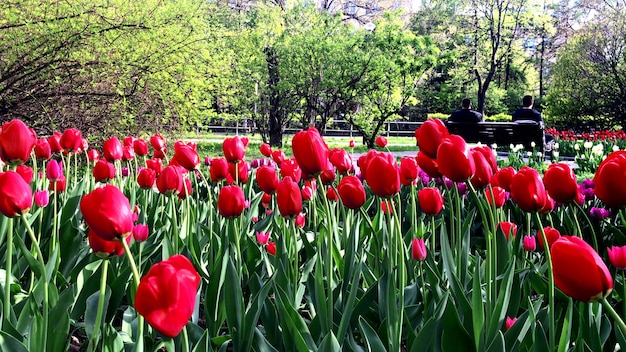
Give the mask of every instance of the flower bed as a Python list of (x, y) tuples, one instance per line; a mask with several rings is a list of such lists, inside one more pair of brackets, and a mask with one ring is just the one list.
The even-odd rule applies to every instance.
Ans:
[[(255, 351), (466, 351), (566, 350), (570, 349), (611, 350), (626, 343), (624, 270), (626, 266), (624, 223), (626, 153), (617, 150), (598, 164), (594, 179), (579, 184), (569, 165), (555, 162), (542, 172), (528, 166), (498, 166), (493, 152), (487, 145), (470, 148), (460, 137), (449, 135), (440, 120), (429, 120), (416, 133), (419, 149), (414, 157), (398, 159), (386, 151), (387, 141), (379, 137), (377, 147), (354, 161), (348, 149), (329, 149), (314, 127), (297, 133), (292, 140), (293, 159), (263, 143), (262, 158), (246, 162), (247, 138), (225, 138), (222, 156), (200, 160), (195, 144), (176, 141), (170, 151), (164, 138), (157, 134), (145, 139), (111, 137), (98, 152), (89, 148), (79, 131), (72, 129), (41, 139), (19, 120), (4, 124), (0, 133), (0, 156), (7, 164), (0, 176), (0, 236), (2, 303), (0, 351), (61, 351), (70, 349), (94, 351), (209, 351), (214, 350)], [(353, 175), (356, 163), (361, 174)]]

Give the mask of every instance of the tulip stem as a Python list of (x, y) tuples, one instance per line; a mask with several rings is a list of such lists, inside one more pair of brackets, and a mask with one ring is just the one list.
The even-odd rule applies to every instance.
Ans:
[(98, 343), (103, 313), (104, 307), (104, 301), (106, 294), (106, 286), (109, 260), (103, 258), (101, 279), (99, 295), (96, 318), (94, 328), (88, 347), (88, 352), (95, 351)]
[(626, 335), (626, 324), (624, 321), (617, 313), (611, 305), (607, 300), (605, 296), (601, 300), (601, 301), (603, 305), (608, 312), (611, 317), (615, 322), (622, 333), (624, 335)]
[(48, 279), (45, 266), (44, 259), (39, 244), (32, 228), (28, 222), (24, 213), (22, 213), (20, 217), (26, 229), (37, 255), (37, 260), (40, 267), (41, 273), (40, 281), (42, 279), (43, 291), (43, 299), (42, 303), (43, 319), (43, 326), (42, 331), (43, 335), (42, 344), (43, 342), (42, 350), (45, 351), (46, 347), (48, 328), (48, 323), (49, 319), (48, 314), (48, 303), (49, 299), (48, 284)]
[[(133, 275), (134, 279), (134, 291), (132, 295), (133, 302), (139, 285), (140, 280), (140, 276), (135, 262), (131, 252), (128, 244), (124, 238), (121, 238), (120, 241), (124, 249), (125, 254), (129, 261)], [(137, 341), (135, 345), (135, 352), (143, 352), (144, 348), (143, 338), (144, 326), (144, 317), (137, 312)]]
[(12, 218), (5, 218), (8, 222), (7, 230), (6, 234), (7, 238), (7, 249), (5, 261), (6, 262), (5, 271), (4, 297), (3, 302), (3, 315), (4, 319), (0, 323), (0, 328), (4, 331), (3, 322), (5, 321), (10, 322), (11, 303), (10, 305), (11, 292), (10, 290), (12, 273), (13, 247), (13, 222)]
[[(594, 250), (598, 253), (598, 246), (595, 229), (593, 224), (587, 214), (578, 202), (574, 201), (570, 203), (573, 203), (577, 209), (578, 210), (582, 213), (588, 225), (591, 232), (591, 238)], [(582, 237), (582, 232), (580, 232), (580, 236)], [(578, 222), (576, 219), (576, 223), (578, 224)]]
[[(549, 286), (548, 288), (549, 310), (549, 325), (550, 323), (549, 332), (550, 339), (549, 343), (551, 352), (555, 350), (555, 342), (556, 337), (555, 324), (555, 311), (554, 313), (555, 305), (554, 299), (555, 293), (555, 287), (553, 269), (549, 244), (543, 227), (538, 212), (533, 212), (538, 226), (540, 231), (547, 263), (548, 265), (548, 282)], [(527, 215), (530, 217), (530, 214)], [(530, 231), (530, 227), (528, 230)]]

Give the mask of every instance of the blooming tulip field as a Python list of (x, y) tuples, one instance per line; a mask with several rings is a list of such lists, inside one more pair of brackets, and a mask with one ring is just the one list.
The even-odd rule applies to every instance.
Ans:
[[(285, 153), (266, 144), (260, 146), (261, 159), (247, 160), (248, 138), (225, 138), (222, 155), (200, 156), (194, 143), (166, 140), (159, 133), (145, 138), (108, 138), (98, 150), (90, 149), (80, 131), (72, 128), (42, 139), (19, 119), (4, 124), (0, 132), (0, 157), (4, 163), (0, 178), (0, 351), (376, 351), (617, 351), (626, 346), (626, 287), (624, 283), (626, 264), (626, 151), (596, 148), (581, 141), (577, 150), (588, 153), (574, 170), (568, 163), (503, 164), (489, 146), (469, 146), (461, 137), (449, 134), (441, 120), (431, 119), (416, 131), (417, 147), (412, 157), (395, 158), (380, 136), (377, 148), (354, 158), (349, 149), (330, 149), (314, 127), (296, 133)], [(582, 182), (575, 174), (581, 169), (596, 175)]]

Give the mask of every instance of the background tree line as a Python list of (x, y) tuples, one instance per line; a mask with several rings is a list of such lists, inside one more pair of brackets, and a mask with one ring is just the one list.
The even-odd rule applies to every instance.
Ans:
[[(623, 125), (626, 118), (626, 22), (624, 12), (626, 0), (585, 0), (574, 4), (565, 0), (425, 0), (407, 23), (398, 11), (374, 13), (372, 2), (352, 2), (367, 12), (341, 11), (343, 7), (329, 3), (265, 1), (146, 0), (138, 3), (121, 0), (7, 0), (0, 3), (0, 121), (20, 118), (44, 134), (56, 129), (79, 127), (87, 135), (185, 129), (242, 118), (252, 119), (264, 138), (278, 146), (286, 124), (315, 125), (322, 131), (334, 118), (343, 118), (364, 136), (364, 143), (371, 145), (386, 120), (401, 118), (408, 105), (425, 112), (451, 113), (465, 96), (473, 98), (475, 107), (488, 115), (507, 114), (519, 106), (522, 94), (534, 94), (548, 121), (561, 128), (603, 128)], [(370, 17), (359, 18), (358, 13), (369, 13)]]

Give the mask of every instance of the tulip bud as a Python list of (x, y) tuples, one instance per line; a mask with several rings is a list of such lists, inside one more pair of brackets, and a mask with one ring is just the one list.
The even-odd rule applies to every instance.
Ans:
[(383, 136), (378, 136), (375, 140), (376, 145), (381, 148), (385, 148), (388, 142), (386, 138)]
[(267, 251), (270, 255), (275, 256), (276, 254), (276, 243), (274, 242), (270, 242), (265, 246)]
[(261, 245), (267, 245), (269, 242), (270, 233), (268, 232), (257, 232), (256, 235), (257, 243)]
[(507, 316), (506, 318), (505, 325), (506, 330), (508, 330), (514, 325), (517, 320), (517, 317), (512, 318)]
[(28, 127), (25, 123), (18, 119), (15, 119), (11, 121), (4, 123), (0, 131), (0, 159), (4, 160), (7, 164), (19, 165), (27, 162), (30, 157), (31, 153), (37, 142), (37, 137), (33, 129)]
[(37, 206), (42, 207), (46, 207), (49, 203), (49, 193), (46, 189), (41, 191), (36, 191), (34, 195), (34, 201)]
[(245, 198), (244, 194), (242, 190), (239, 186), (226, 186), (221, 188), (218, 197), (218, 210), (220, 214), (224, 217), (229, 218), (237, 217), (241, 215), (244, 209), (244, 204)]
[(535, 237), (531, 236), (524, 236), (523, 241), (523, 246), (524, 250), (529, 251), (535, 251), (536, 249), (536, 242)]
[(133, 228), (132, 213), (129, 201), (123, 193), (115, 186), (108, 184), (103, 187), (97, 188), (82, 198), (80, 202), (80, 209), (86, 223), (97, 235), (106, 240), (110, 240), (119, 239), (130, 235)]
[(423, 238), (413, 238), (412, 243), (411, 250), (411, 254), (413, 259), (418, 261), (422, 261), (426, 259), (427, 255), (427, 251), (424, 240)]
[(517, 226), (515, 223), (504, 221), (505, 222), (500, 222), (498, 225), (501, 230), (504, 234), (507, 240), (511, 239), (516, 237), (517, 230)]
[(148, 225), (141, 224), (137, 224), (133, 226), (132, 233), (133, 237), (136, 242), (143, 242), (147, 240), (149, 233), (149, 229)]
[(615, 267), (620, 270), (626, 270), (626, 246), (613, 246), (607, 249), (608, 255), (610, 263)]

